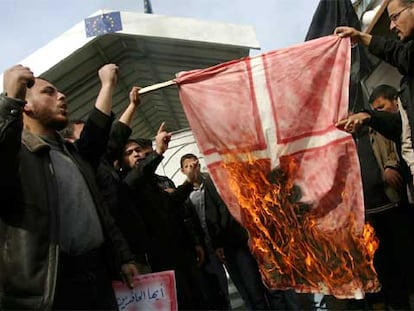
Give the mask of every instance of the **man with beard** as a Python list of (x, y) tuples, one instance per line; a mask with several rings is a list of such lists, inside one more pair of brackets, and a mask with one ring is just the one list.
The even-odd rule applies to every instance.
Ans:
[(57, 132), (67, 125), (68, 115), (65, 97), (52, 83), (40, 78), (35, 79), (29, 68), (17, 65), (4, 72), (4, 92), (0, 97), (0, 292), (1, 299), (0, 309), (29, 309), (48, 310), (53, 309), (116, 310), (117, 306), (108, 270), (107, 256), (116, 257), (128, 282), (132, 287), (132, 277), (137, 271), (132, 262), (133, 257), (120, 233), (102, 204), (95, 178), (95, 170), (105, 149), (112, 120), (111, 114), (112, 94), (117, 82), (118, 68), (115, 64), (107, 64), (98, 71), (101, 87), (95, 106), (87, 121), (81, 138), (74, 144), (65, 141)]
[[(149, 238), (143, 242), (141, 236), (128, 232), (125, 225), (122, 229), (134, 253), (135, 251), (134, 245), (145, 242), (148, 246), (148, 260), (153, 272), (168, 270), (174, 270), (176, 279), (178, 304), (179, 309), (206, 309), (202, 292), (200, 288), (200, 271), (196, 261), (203, 262), (204, 255), (201, 245), (202, 238), (195, 234), (193, 221), (196, 216), (186, 215), (184, 207), (184, 203), (192, 191), (194, 180), (198, 179), (197, 171), (189, 172), (186, 182), (172, 191), (166, 191), (165, 179), (154, 173), (163, 158), (163, 154), (167, 149), (172, 134), (165, 131), (163, 123), (155, 138), (155, 149), (152, 148), (152, 141), (147, 139), (129, 140), (124, 147), (122, 156), (119, 161), (121, 174), (124, 184), (128, 187), (130, 196), (135, 203), (134, 210), (141, 215)], [(132, 210), (129, 214), (124, 213), (124, 217), (128, 217), (132, 227), (134, 222)]]

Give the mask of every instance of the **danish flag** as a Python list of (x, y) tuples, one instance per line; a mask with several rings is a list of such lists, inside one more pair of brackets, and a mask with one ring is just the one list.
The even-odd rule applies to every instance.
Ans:
[[(199, 148), (203, 154), (209, 171), (223, 199), (234, 217), (244, 225), (248, 223), (267, 223), (272, 220), (250, 220), (251, 214), (242, 211), (240, 199), (231, 186), (228, 165), (229, 161), (248, 162), (252, 157), (266, 176), (276, 167), (288, 172), (289, 163), (295, 163), (296, 169), (289, 179), (301, 189), (301, 202), (308, 204), (317, 215), (315, 227), (322, 233), (334, 236), (337, 231), (349, 231), (358, 236), (362, 235), (364, 227), (364, 212), (362, 186), (358, 159), (352, 136), (336, 128), (335, 123), (347, 116), (351, 51), (350, 40), (334, 36), (327, 36), (291, 47), (221, 64), (205, 69), (178, 73), (176, 81), (179, 87), (179, 95)], [(335, 288), (318, 279), (305, 283), (298, 278), (287, 283), (263, 272), (273, 264), (266, 256), (272, 250), (252, 251), (259, 264), (265, 284), (272, 288), (294, 288), (299, 291), (332, 293), (339, 297), (361, 297), (369, 288), (359, 275)], [(261, 232), (274, 240), (267, 244), (278, 250), (277, 232)], [(323, 256), (315, 259), (322, 265), (330, 265)], [(343, 242), (338, 240), (338, 248), (348, 247)], [(255, 234), (247, 225), (251, 240)], [(313, 264), (309, 264), (305, 269), (312, 269)], [(266, 226), (261, 226), (259, 230), (266, 230)], [(287, 271), (279, 271), (282, 275)]]

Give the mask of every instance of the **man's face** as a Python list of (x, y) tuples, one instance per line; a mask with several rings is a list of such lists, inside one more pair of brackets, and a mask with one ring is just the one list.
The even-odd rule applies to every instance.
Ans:
[(141, 161), (145, 159), (153, 150), (151, 146), (146, 147), (142, 147), (136, 143), (134, 142), (130, 142), (125, 146), (123, 156), (123, 164), (129, 168), (131, 169), (137, 167)]
[(413, 5), (408, 5), (402, 4), (400, 0), (392, 0), (388, 5), (387, 9), (390, 20), (390, 29), (396, 33), (400, 40), (405, 41), (409, 40), (414, 38), (414, 26)]
[(183, 162), (181, 170), (183, 174), (187, 176), (193, 169), (200, 171), (200, 167), (199, 160), (196, 158), (188, 158), (183, 161)]
[(37, 121), (41, 125), (46, 128), (50, 128), (56, 130), (61, 130), (67, 126), (68, 122), (68, 113), (64, 95), (57, 90), (56, 87), (47, 81), (40, 79), (36, 79), (34, 85), (29, 89), (28, 89), (26, 98), (27, 102), (24, 109), (25, 113), (31, 118)]
[(392, 100), (387, 99), (381, 96), (374, 100), (371, 105), (374, 110), (380, 111), (384, 111), (394, 113), (398, 112), (398, 103), (396, 99)]

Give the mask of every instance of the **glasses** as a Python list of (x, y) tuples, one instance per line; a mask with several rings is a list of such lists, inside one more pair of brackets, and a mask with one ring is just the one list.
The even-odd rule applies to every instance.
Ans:
[(399, 18), (401, 14), (402, 13), (406, 10), (412, 7), (410, 6), (408, 6), (404, 8), (398, 12), (390, 15), (389, 18), (391, 21), (395, 23)]

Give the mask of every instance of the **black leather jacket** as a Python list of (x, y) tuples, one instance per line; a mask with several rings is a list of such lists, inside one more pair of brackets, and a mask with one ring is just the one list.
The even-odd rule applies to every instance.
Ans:
[[(59, 249), (58, 240), (57, 194), (53, 168), (49, 155), (49, 146), (38, 137), (26, 131), (22, 131), (22, 109), (24, 102), (16, 100), (0, 95), (0, 299), (0, 309), (28, 309), (49, 310), (53, 304)], [(112, 119), (95, 108), (90, 115), (81, 138), (76, 144), (67, 143), (67, 148), (84, 176), (95, 202), (104, 232), (106, 244), (111, 247), (111, 254), (116, 254), (118, 262), (126, 262), (132, 259), (129, 249), (102, 203), (95, 179), (95, 173), (100, 157), (105, 150)]]

